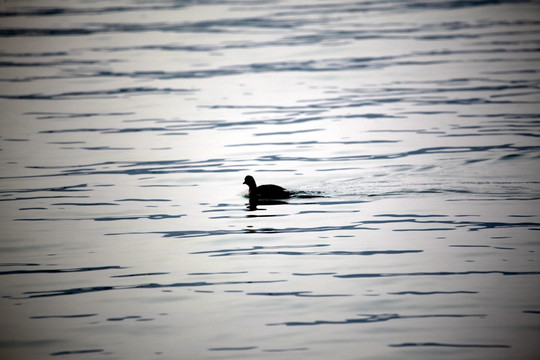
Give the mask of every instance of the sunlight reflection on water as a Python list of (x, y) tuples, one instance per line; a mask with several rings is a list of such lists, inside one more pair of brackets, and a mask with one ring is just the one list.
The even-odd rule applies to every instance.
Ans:
[[(535, 1), (457, 1), (315, 2), (311, 1), (137, 2), (125, 0), (112, 5), (105, 2), (21, 2), (0, 4), (0, 104), (4, 116), (0, 126), (0, 249), (1, 308), (6, 315), (0, 327), (0, 357), (155, 358), (250, 358), (371, 359), (538, 358), (538, 304), (539, 156), (539, 6)], [(292, 198), (261, 202), (249, 211), (247, 189), (241, 180), (250, 173), (259, 184), (276, 183), (292, 191)]]

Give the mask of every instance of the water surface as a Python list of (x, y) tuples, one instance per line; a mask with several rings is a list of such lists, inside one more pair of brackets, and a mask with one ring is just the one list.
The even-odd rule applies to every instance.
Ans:
[[(0, 230), (0, 284), (1, 294), (0, 357), (15, 359), (71, 358), (76, 359), (404, 359), (535, 359), (539, 357), (540, 293), (539, 282), (540, 122), (540, 5), (534, 1), (408, 1), (352, 2), (298, 1), (144, 2), (127, 1), (9, 2), (0, 5)], [(260, 183), (278, 183), (297, 195), (281, 204), (260, 204), (250, 211), (243, 178), (250, 173)]]

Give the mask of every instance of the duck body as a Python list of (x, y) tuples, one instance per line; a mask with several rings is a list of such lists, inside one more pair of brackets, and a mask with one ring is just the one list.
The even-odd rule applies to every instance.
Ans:
[(245, 177), (244, 182), (249, 188), (249, 195), (250, 199), (257, 199), (255, 200), (264, 199), (286, 199), (290, 197), (291, 193), (282, 187), (277, 185), (269, 184), (257, 186), (255, 181), (252, 176), (249, 175)]

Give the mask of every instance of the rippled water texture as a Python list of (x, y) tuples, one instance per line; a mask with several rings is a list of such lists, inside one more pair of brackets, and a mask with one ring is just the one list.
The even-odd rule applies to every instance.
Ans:
[[(5, 1), (0, 4), (0, 359), (483, 359), (538, 359), (540, 355), (539, 219), (540, 187), (540, 3), (536, 1), (161, 1)], [(243, 179), (250, 173), (259, 184), (276, 183), (293, 192), (291, 199), (261, 202), (250, 208)]]

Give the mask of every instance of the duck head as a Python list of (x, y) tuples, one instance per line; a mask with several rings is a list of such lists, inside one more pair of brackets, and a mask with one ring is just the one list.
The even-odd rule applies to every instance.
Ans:
[(253, 177), (249, 175), (245, 177), (243, 184), (246, 184), (249, 188), (249, 193), (253, 192), (252, 191), (252, 190), (255, 191), (256, 187), (257, 189), (256, 183)]

